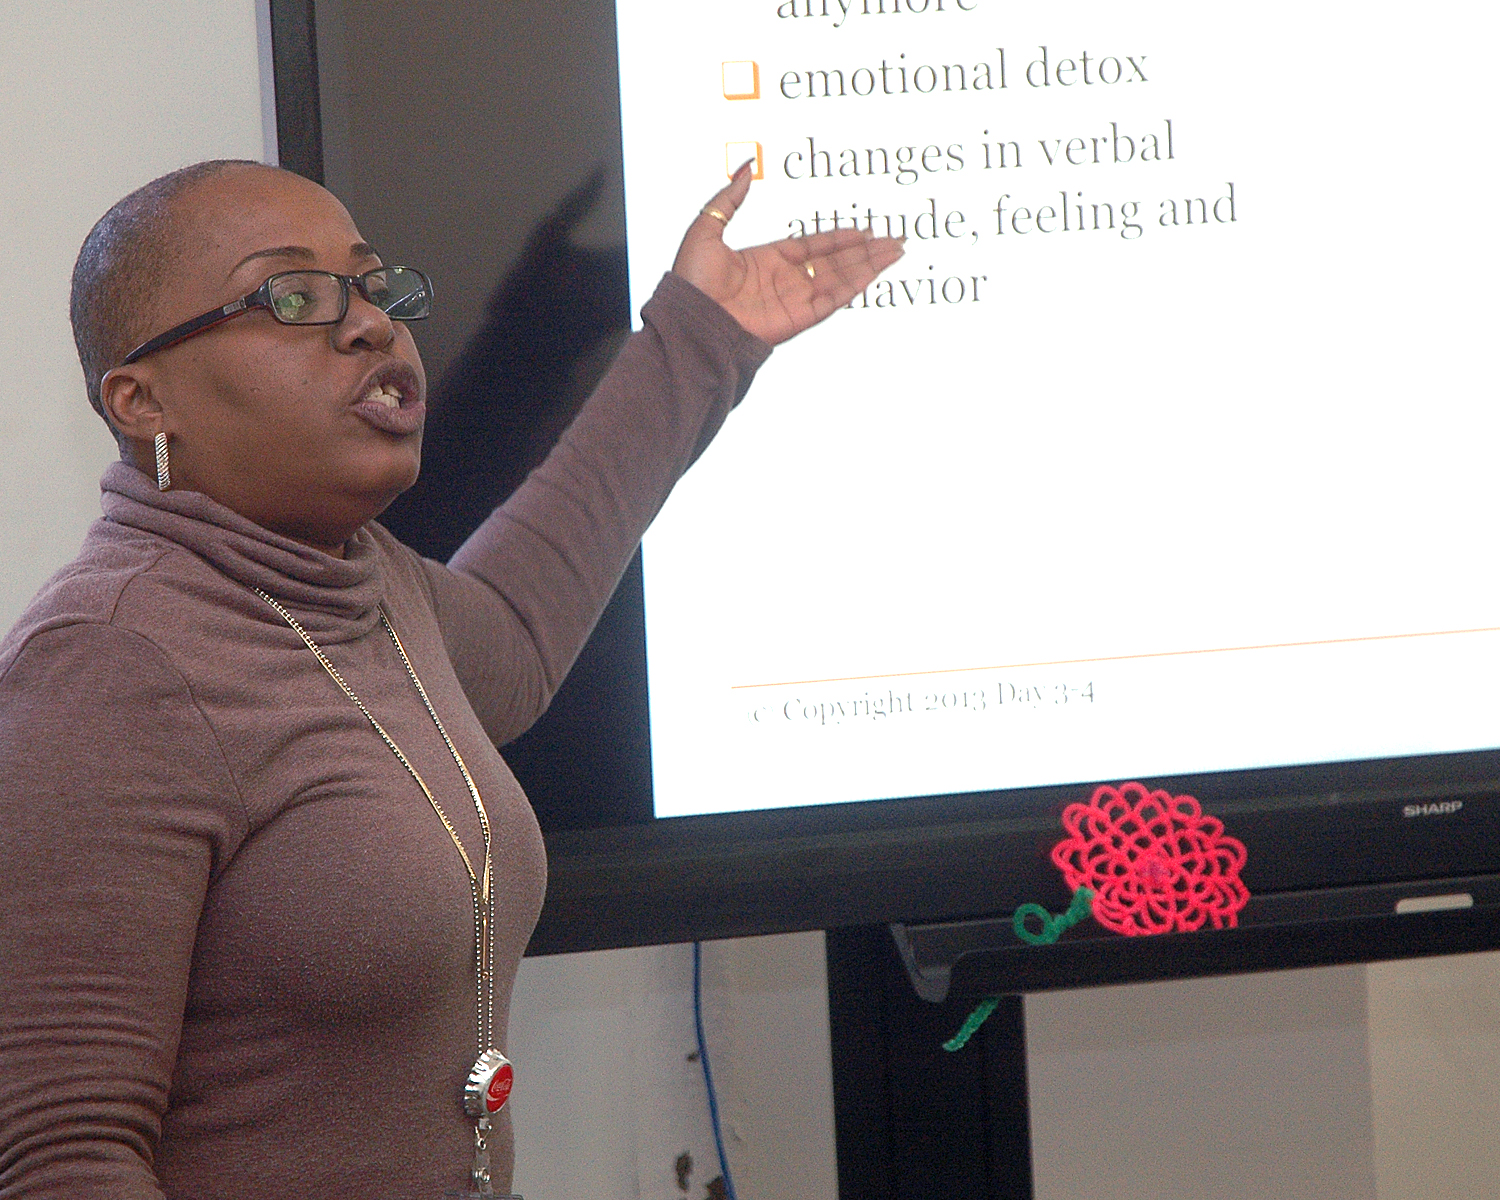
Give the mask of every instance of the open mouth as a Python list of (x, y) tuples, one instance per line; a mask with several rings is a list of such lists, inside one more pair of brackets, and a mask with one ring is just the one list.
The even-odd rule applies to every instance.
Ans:
[(425, 404), (419, 397), (419, 383), (414, 371), (404, 364), (389, 364), (369, 375), (353, 402), (354, 411), (368, 423), (387, 433), (400, 436), (412, 434), (420, 429), (425, 419)]
[(395, 409), (401, 406), (403, 399), (403, 391), (393, 383), (376, 384), (368, 389), (361, 399), (361, 403), (375, 404), (390, 409)]

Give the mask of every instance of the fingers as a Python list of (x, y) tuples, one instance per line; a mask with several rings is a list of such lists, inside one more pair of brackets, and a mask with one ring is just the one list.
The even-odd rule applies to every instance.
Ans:
[(813, 293), (812, 307), (820, 320), (847, 304), (868, 287), (880, 273), (904, 255), (903, 239), (866, 237), (862, 244), (844, 245), (830, 253), (808, 260), (803, 269), (811, 265), (816, 273), (811, 282)]
[(717, 193), (703, 206), (695, 225), (705, 221), (717, 229), (718, 235), (722, 236), (723, 230), (743, 203), (748, 193), (752, 179), (754, 159), (750, 159), (738, 168), (728, 185)]
[(718, 296), (722, 287), (738, 287), (737, 279), (743, 275), (743, 268), (724, 244), (725, 229), (748, 194), (755, 160), (751, 159), (737, 169), (728, 185), (713, 196), (688, 227), (673, 264), (673, 270), (710, 295)]
[(774, 346), (815, 324), (849, 302), (904, 253), (903, 239), (873, 237), (870, 231), (848, 227), (732, 251), (724, 242), (725, 227), (746, 199), (752, 180), (753, 159), (740, 167), (727, 185), (712, 197), (690, 226), (674, 263), (674, 271), (725, 308), (744, 329)]
[[(873, 240), (871, 234), (851, 227), (834, 231), (813, 234), (786, 239), (782, 244), (789, 260), (799, 262), (833, 253), (847, 247), (865, 245)], [(879, 239), (887, 242), (895, 239)]]
[(838, 231), (834, 233), (787, 240), (783, 245), (786, 256), (808, 276), (814, 295), (835, 299), (840, 305), (866, 288), (885, 269), (904, 255), (904, 239), (874, 238), (863, 232)]

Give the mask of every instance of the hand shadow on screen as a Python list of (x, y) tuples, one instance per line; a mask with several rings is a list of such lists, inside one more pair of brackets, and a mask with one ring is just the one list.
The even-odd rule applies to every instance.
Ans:
[[(571, 235), (596, 204), (605, 186), (606, 172), (601, 166), (533, 230), (517, 262), (495, 286), (480, 324), (456, 359), (431, 389), (420, 479), (382, 516), (382, 523), (417, 552), (444, 562), (545, 457), (606, 370), (631, 327), (625, 250), (595, 249), (575, 245)], [(526, 791), (544, 831), (633, 823), (652, 817), (640, 557), (637, 553), (583, 651), (543, 717), (526, 733), (503, 748), (504, 757)]]

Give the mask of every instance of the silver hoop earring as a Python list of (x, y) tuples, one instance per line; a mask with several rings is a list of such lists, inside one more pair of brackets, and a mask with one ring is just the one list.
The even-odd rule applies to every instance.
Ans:
[(157, 476), (158, 491), (167, 491), (171, 485), (168, 443), (168, 435), (164, 432), (159, 432), (155, 437), (154, 442)]

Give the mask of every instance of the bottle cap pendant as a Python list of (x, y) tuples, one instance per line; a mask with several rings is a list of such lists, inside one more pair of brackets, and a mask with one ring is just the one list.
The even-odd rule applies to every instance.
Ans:
[(470, 1072), (464, 1090), (464, 1110), (470, 1117), (481, 1118), (492, 1116), (500, 1111), (507, 1102), (513, 1086), (514, 1076), (512, 1063), (498, 1050), (491, 1048), (480, 1055)]

